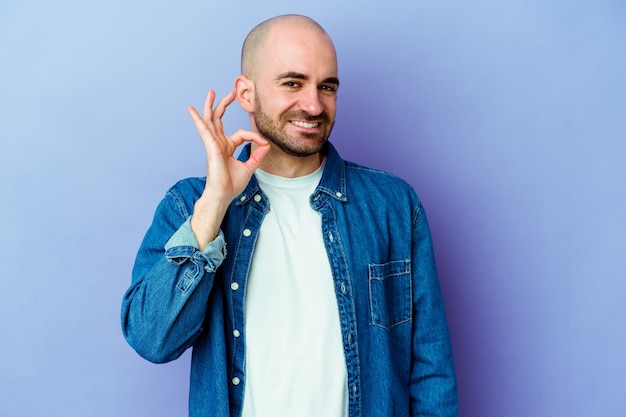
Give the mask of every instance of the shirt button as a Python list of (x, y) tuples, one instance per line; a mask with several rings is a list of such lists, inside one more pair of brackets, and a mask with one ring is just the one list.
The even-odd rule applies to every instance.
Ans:
[(245, 201), (246, 197), (247, 196), (243, 195), (240, 197), (240, 201), (242, 202)]
[(240, 337), (241, 334), (240, 333), (236, 328), (233, 332), (233, 336), (236, 338)]
[(239, 289), (239, 284), (235, 282), (234, 282), (232, 283), (231, 284), (231, 290), (235, 291)]
[(254, 197), (254, 201), (258, 203), (259, 202), (263, 199), (262, 198), (260, 194), (256, 194)]
[(246, 229), (243, 231), (243, 235), (246, 237), (248, 237), (252, 234), (251, 233), (250, 229)]
[(232, 378), (232, 384), (236, 386), (240, 384), (241, 380), (237, 377), (233, 377), (235, 378)]

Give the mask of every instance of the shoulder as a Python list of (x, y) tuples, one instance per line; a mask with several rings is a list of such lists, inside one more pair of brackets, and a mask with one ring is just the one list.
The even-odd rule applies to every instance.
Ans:
[(423, 204), (412, 186), (405, 180), (391, 173), (344, 160), (346, 186), (348, 191), (349, 199), (354, 205), (367, 207), (381, 215), (383, 214), (398, 223), (403, 219), (411, 222), (411, 230), (419, 220), (425, 221)]
[(204, 189), (206, 181), (205, 177), (191, 177), (189, 178), (181, 179), (168, 189), (167, 193), (177, 195), (185, 198), (188, 197), (197, 196), (201, 195)]
[(206, 178), (192, 177), (194, 178), (189, 178), (181, 179), (168, 189), (163, 200), (162, 204), (168, 205), (174, 205), (179, 212), (185, 217), (189, 215), (193, 212), (193, 206), (203, 192), (205, 186)]
[(391, 173), (382, 170), (369, 167), (356, 163), (348, 161), (344, 161), (345, 170), (348, 186), (357, 190), (362, 189), (369, 191), (376, 191), (385, 195), (398, 197), (402, 195), (408, 197), (412, 200), (418, 201), (418, 198), (412, 186), (403, 179)]

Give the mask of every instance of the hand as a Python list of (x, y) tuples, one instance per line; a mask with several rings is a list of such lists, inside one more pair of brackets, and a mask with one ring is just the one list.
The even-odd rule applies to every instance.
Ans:
[[(255, 132), (240, 130), (230, 137), (226, 136), (223, 129), (222, 118), (226, 109), (235, 99), (235, 93), (231, 92), (219, 102), (214, 110), (215, 91), (210, 90), (206, 99), (202, 118), (193, 106), (189, 106), (188, 110), (194, 122), (206, 149), (207, 167), (207, 177), (205, 189), (199, 200), (195, 203), (191, 226), (201, 250), (218, 235), (219, 228), (228, 207), (234, 198), (244, 190), (254, 172), (270, 149), (268, 142)], [(245, 162), (238, 161), (233, 155), (237, 147), (245, 142), (251, 142), (255, 145), (249, 159)]]

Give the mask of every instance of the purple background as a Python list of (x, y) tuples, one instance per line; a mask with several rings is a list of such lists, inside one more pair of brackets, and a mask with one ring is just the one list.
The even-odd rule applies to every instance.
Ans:
[[(269, 7), (256, 1), (32, 1), (4, 0), (0, 5), (0, 279), (0, 417), (186, 416), (189, 354), (172, 364), (154, 365), (139, 358), (122, 338), (119, 322), (120, 303), (138, 245), (166, 188), (179, 178), (204, 174), (203, 148), (184, 108), (190, 103), (201, 107), (207, 88), (226, 95), (238, 73), (239, 47), (247, 31), (262, 19), (285, 12), (299, 12), (316, 18), (334, 38), (339, 53), (341, 82), (338, 121), (332, 138), (344, 157), (401, 175), (415, 187), (428, 210), (456, 357), (462, 417), (623, 417), (626, 413), (626, 214), (626, 4), (622, 0), (473, 2), (324, 0), (300, 6), (282, 0)], [(226, 117), (227, 132), (247, 126), (247, 117), (235, 104)]]

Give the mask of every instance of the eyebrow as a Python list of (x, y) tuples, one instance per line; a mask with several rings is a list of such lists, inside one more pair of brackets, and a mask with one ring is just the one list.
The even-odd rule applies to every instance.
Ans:
[[(305, 80), (305, 81), (310, 79), (307, 75), (297, 72), (293, 71), (289, 71), (282, 74), (277, 77), (276, 80), (288, 79), (289, 78), (294, 79)], [(339, 85), (339, 79), (336, 77), (327, 77), (322, 83), (326, 84), (330, 84)]]

